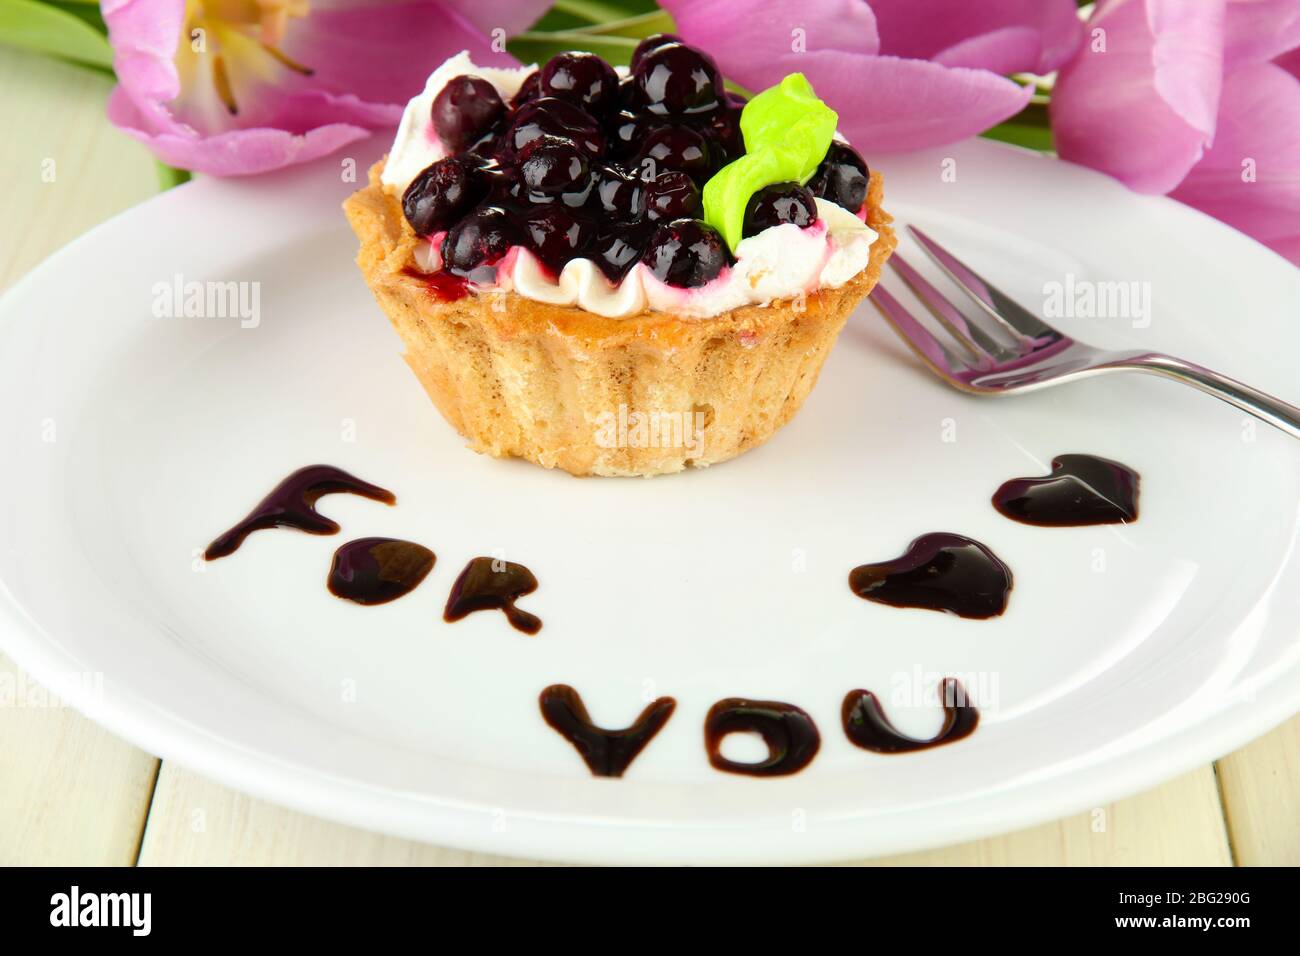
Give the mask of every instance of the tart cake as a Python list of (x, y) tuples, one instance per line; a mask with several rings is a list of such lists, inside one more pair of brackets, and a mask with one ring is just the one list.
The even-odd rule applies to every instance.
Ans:
[(623, 74), (590, 53), (559, 54), (538, 70), (477, 67), (462, 53), (440, 66), (408, 106), (392, 148), (344, 207), (361, 244), (357, 261), (368, 285), (405, 344), (405, 359), (445, 418), (482, 454), (519, 457), (576, 475), (649, 476), (725, 461), (768, 440), (800, 408), (847, 317), (874, 286), (895, 242), (883, 204), (883, 181), (835, 131), (835, 116), (798, 73), (747, 101), (726, 91), (712, 58), (666, 34), (643, 41)]

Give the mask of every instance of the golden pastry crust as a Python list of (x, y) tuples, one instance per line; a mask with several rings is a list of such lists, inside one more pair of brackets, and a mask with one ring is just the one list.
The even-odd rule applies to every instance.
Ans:
[(872, 172), (867, 199), (867, 222), (878, 234), (866, 269), (843, 286), (764, 306), (750, 305), (703, 319), (653, 311), (623, 318), (606, 318), (576, 307), (539, 303), (511, 292), (472, 294), (451, 302), (438, 299), (412, 267), (417, 238), (403, 217), (399, 201), (379, 184), (382, 161), (370, 170), (370, 183), (346, 200), (344, 209), (361, 243), (357, 261), (374, 295), (407, 346), (405, 359), (445, 418), (480, 452), (499, 457), (515, 456), (577, 475), (630, 476), (664, 474), (724, 461), (763, 443), (794, 415), (815, 383), (822, 364), (849, 314), (875, 285), (896, 241), (884, 208), (881, 174)]

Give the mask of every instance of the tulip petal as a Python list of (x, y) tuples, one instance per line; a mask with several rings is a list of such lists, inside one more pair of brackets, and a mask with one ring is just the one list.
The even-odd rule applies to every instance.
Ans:
[(1006, 27), (960, 41), (934, 55), (931, 59), (941, 65), (982, 69), (1001, 74), (1017, 73), (1025, 70), (1025, 63), (1037, 63), (1040, 58), (1039, 35), (1033, 29), (1022, 27)]
[(551, 0), (443, 0), (443, 4), (490, 38), (494, 30), (502, 30), (507, 35), (514, 35), (532, 26), (551, 6)]
[(801, 58), (803, 71), (821, 97), (840, 114), (839, 129), (862, 152), (896, 152), (946, 144), (974, 135), (1019, 112), (1026, 106), (1034, 91), (988, 71), (946, 67), (927, 61), (884, 56), (863, 56), (833, 51), (806, 54)]
[(952, 68), (927, 61), (875, 55), (879, 47), (873, 11), (860, 0), (814, 0), (796, 5), (776, 0), (666, 0), (661, 4), (673, 14), (680, 36), (712, 53), (727, 76), (755, 91), (776, 84), (788, 73), (803, 72), (822, 99), (839, 112), (839, 129), (860, 149), (876, 152), (909, 150), (948, 143), (979, 132), (1022, 110), (1033, 91), (985, 70)]
[(108, 113), (110, 120), (127, 134), (142, 142), (162, 161), (173, 166), (221, 176), (256, 174), (327, 155), (345, 145), (371, 135), (371, 130), (349, 124), (333, 123), (315, 127), (301, 134), (268, 127), (230, 131), (209, 136), (173, 131), (149, 132), (150, 119), (138, 109), (133, 100), (120, 85), (109, 96)]
[[(417, 0), (406, 3), (387, 3), (381, 6), (356, 6), (313, 10), (304, 20), (290, 24), (281, 47), (287, 55), (313, 69), (312, 83), (335, 92), (346, 91), (368, 101), (403, 104), (422, 89), (428, 76), (441, 61), (465, 49), (478, 65), (517, 66), (517, 61), (507, 53), (493, 49), (493, 39), (444, 0)], [(537, 9), (536, 2), (520, 4), (524, 8)]]
[(1212, 140), (1222, 83), (1223, 0), (1146, 0), (1117, 0), (1100, 8), (1088, 24), (1093, 39), (1076, 58), (1062, 67), (1053, 90), (1051, 113), (1057, 151), (1062, 158), (1103, 170), (1139, 191), (1165, 193), (1177, 185), (1201, 157)]
[(1151, 50), (1154, 83), (1157, 91), (1167, 104), (1194, 129), (1212, 134), (1218, 109), (1219, 85), (1210, 80), (1223, 72), (1224, 5), (1213, 1), (1190, 5), (1184, 0), (1147, 0), (1147, 21), (1154, 39)]
[(120, 83), (139, 99), (171, 100), (179, 93), (179, 79), (173, 62), (185, 16), (185, 0), (102, 0), (102, 12), (114, 50), (114, 70)]
[(1083, 31), (1074, 0), (985, 0), (977, 4), (966, 0), (870, 0), (879, 26), (882, 53), (914, 58), (929, 59), (949, 65), (981, 68), (1001, 73), (1022, 72), (1047, 73), (1058, 68), (1074, 54), (1082, 41)]
[(710, 53), (728, 78), (756, 91), (772, 86), (790, 72), (807, 72), (805, 61), (810, 55), (830, 51), (873, 55), (879, 48), (875, 17), (862, 0), (817, 0), (793, 5), (783, 0), (663, 0), (661, 5), (672, 14), (680, 36)]
[(1225, 81), (1215, 142), (1202, 159), (1170, 195), (1262, 241), (1300, 264), (1300, 139), (1300, 79), (1277, 64), (1256, 62), (1235, 70)]
[[(507, 31), (532, 22), (547, 5), (541, 0), (483, 0), (472, 5), (462, 0), (312, 0), (304, 17), (290, 17), (274, 51), (261, 45), (259, 34), (243, 25), (211, 20), (205, 46), (196, 49), (183, 36), (186, 0), (103, 0), (103, 13), (115, 51), (114, 67), (120, 81), (109, 100), (108, 117), (170, 164), (219, 175), (256, 173), (323, 155), (399, 120), (405, 101), (421, 89), (429, 72), (445, 57), (467, 48), (480, 64), (515, 63), (486, 32), (498, 24)], [(216, 63), (224, 69), (218, 83)]]
[(1240, 64), (1270, 60), (1287, 51), (1300, 47), (1300, 0), (1235, 0), (1227, 5), (1225, 29), (1225, 60), (1229, 70)]

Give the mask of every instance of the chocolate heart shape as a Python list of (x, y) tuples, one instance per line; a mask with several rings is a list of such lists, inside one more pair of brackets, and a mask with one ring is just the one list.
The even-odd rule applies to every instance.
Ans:
[(953, 533), (931, 533), (915, 538), (904, 555), (890, 561), (856, 567), (849, 574), (849, 586), (860, 598), (897, 607), (914, 607), (943, 611), (967, 618), (985, 619), (1003, 614), (1012, 586), (1011, 570), (989, 549), (975, 540)]
[(995, 508), (1005, 516), (1023, 523), (1042, 526), (1077, 526), (1134, 522), (1138, 516), (1139, 474), (1120, 462), (1085, 454), (1065, 454), (1053, 458), (1051, 475), (1045, 477), (1012, 479), (1000, 486), (992, 499)]

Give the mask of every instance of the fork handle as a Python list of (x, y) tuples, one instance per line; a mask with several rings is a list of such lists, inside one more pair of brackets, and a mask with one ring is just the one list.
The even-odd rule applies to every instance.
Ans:
[(1295, 438), (1300, 439), (1300, 409), (1286, 402), (1236, 380), (1182, 359), (1158, 353), (1150, 353), (1137, 356), (1123, 363), (1124, 367), (1155, 374), (1192, 386), (1226, 402), (1274, 426)]

